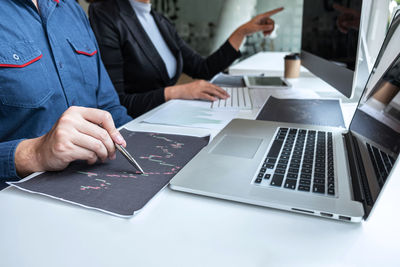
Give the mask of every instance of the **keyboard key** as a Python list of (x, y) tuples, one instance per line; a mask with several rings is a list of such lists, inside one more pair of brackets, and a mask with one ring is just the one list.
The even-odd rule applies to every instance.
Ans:
[(274, 165), (272, 164), (267, 164), (266, 167), (268, 169), (273, 169), (274, 167)]
[(301, 191), (305, 191), (309, 192), (310, 190), (310, 186), (304, 185), (299, 185), (298, 190)]
[(287, 167), (287, 165), (285, 164), (279, 164), (278, 163), (277, 168), (282, 169), (286, 169)]
[(314, 181), (315, 184), (325, 184), (325, 179), (315, 178)]
[(281, 187), (284, 177), (283, 175), (278, 174), (274, 174), (274, 175), (270, 184), (270, 185), (274, 186)]
[(287, 178), (296, 179), (298, 178), (298, 174), (296, 173), (288, 173), (287, 176)]
[(258, 174), (258, 178), (263, 178), (264, 174), (265, 173), (261, 172)]
[(272, 174), (265, 174), (264, 179), (270, 179), (271, 175)]
[(293, 189), (294, 190), (296, 188), (297, 180), (287, 179), (285, 182), (285, 183), (284, 187), (289, 189)]
[(318, 184), (314, 184), (313, 187), (313, 192), (315, 193), (319, 193), (324, 194), (325, 192), (325, 186), (323, 185)]
[(287, 170), (277, 169), (276, 168), (275, 173), (280, 174), (284, 174), (286, 171)]
[(288, 164), (288, 160), (279, 160), (278, 164)]
[(283, 144), (283, 141), (278, 140), (274, 140), (274, 141), (271, 147), (267, 156), (269, 158), (275, 158), (279, 155), (281, 148)]
[(300, 164), (301, 160), (297, 159), (293, 159), (292, 158), (291, 163), (297, 164)]
[(307, 179), (300, 179), (299, 183), (301, 184), (299, 185), (311, 185), (311, 180)]
[(299, 171), (299, 169), (297, 168), (289, 168), (289, 171), (288, 172), (294, 173), (298, 173)]
[(313, 161), (314, 160), (304, 160), (303, 163), (307, 164), (311, 164), (312, 167)]
[(302, 167), (304, 169), (312, 169), (312, 164), (303, 164)]
[(266, 172), (266, 168), (261, 168), (260, 172), (266, 173), (264, 172)]
[(309, 179), (311, 179), (311, 174), (301, 173), (301, 174), (300, 178)]
[(276, 158), (267, 158), (265, 161), (265, 163), (269, 163), (272, 164), (276, 163)]
[(328, 194), (331, 195), (335, 195), (335, 189), (333, 188), (328, 188)]
[(260, 182), (261, 184), (262, 179), (261, 178), (257, 178), (255, 181), (255, 183), (259, 184)]

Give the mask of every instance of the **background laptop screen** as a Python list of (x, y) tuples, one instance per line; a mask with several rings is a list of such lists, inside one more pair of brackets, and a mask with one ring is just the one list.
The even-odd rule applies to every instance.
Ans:
[(374, 173), (376, 180), (368, 180), (370, 189), (372, 188), (373, 200), (376, 200), (390, 173), (400, 152), (400, 49), (398, 45), (398, 41), (400, 37), (400, 29), (399, 24), (400, 16), (396, 16), (392, 24), (388, 35), (385, 40), (373, 70), (370, 76), (364, 92), (350, 126), (351, 132), (356, 134), (362, 153), (364, 152), (364, 165), (367, 173)]

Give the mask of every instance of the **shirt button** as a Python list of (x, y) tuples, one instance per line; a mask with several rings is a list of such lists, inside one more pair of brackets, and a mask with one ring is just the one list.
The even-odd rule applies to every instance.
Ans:
[(17, 54), (13, 54), (13, 58), (16, 60), (20, 60), (20, 58)]
[(59, 62), (59, 68), (62, 69), (63, 67), (63, 63), (61, 62)]

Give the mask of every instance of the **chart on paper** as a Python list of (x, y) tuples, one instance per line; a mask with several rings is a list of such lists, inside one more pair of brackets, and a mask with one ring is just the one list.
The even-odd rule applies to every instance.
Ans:
[(132, 132), (124, 129), (121, 132), (128, 144), (127, 149), (143, 168), (145, 172), (142, 174), (138, 173), (122, 155), (118, 153), (116, 160), (90, 166), (83, 162), (75, 162), (62, 172), (47, 172), (25, 181), (13, 183), (12, 185), (23, 190), (44, 195), (86, 207), (95, 209), (122, 216), (131, 216), (140, 209), (159, 191), (166, 186), (175, 174), (208, 143), (210, 137), (193, 137), (189, 136), (139, 132)]

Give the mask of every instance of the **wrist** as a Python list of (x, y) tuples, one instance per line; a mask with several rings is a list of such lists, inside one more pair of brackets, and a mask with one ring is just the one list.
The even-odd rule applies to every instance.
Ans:
[(179, 98), (178, 93), (177, 86), (169, 86), (171, 87), (166, 87), (164, 91), (165, 101), (169, 101), (170, 100)]
[(43, 171), (42, 165), (40, 162), (41, 154), (39, 153), (39, 149), (41, 141), (41, 137), (33, 139), (28, 139), (21, 142), (17, 147), (15, 151), (15, 157), (14, 161), (17, 174), (21, 177), (25, 177), (29, 175), (34, 172)]
[(246, 36), (247, 36), (245, 27), (243, 25), (236, 29), (235, 31), (228, 39), (233, 48), (237, 51), (239, 51), (241, 45)]

